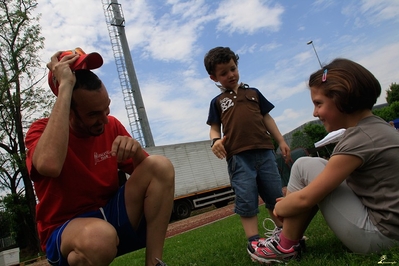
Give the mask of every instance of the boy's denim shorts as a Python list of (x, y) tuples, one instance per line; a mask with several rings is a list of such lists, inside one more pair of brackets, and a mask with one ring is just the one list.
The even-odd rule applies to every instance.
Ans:
[[(119, 239), (118, 251), (117, 256), (119, 256), (132, 251), (144, 248), (146, 244), (146, 222), (144, 218), (142, 220), (137, 231), (134, 230), (129, 221), (126, 210), (124, 193), (125, 191), (125, 186), (122, 186), (118, 191), (113, 198), (110, 199), (106, 206), (95, 211), (89, 212), (77, 216), (74, 218), (90, 217), (99, 218), (105, 220), (114, 226), (117, 232)], [(60, 247), (61, 243), (61, 236), (63, 231), (67, 225), (72, 219), (67, 221), (62, 225), (55, 229), (47, 241), (46, 246), (46, 253), (48, 262), (52, 265), (56, 265), (61, 266), (68, 265), (66, 258), (61, 255)]]
[(277, 166), (275, 155), (273, 150), (262, 149), (245, 151), (232, 156), (228, 161), (228, 170), (230, 177), (231, 185), (236, 195), (235, 202), (235, 207), (234, 211), (239, 215), (245, 217), (251, 217), (256, 215), (260, 212), (258, 208), (259, 202), (259, 195), (265, 203), (266, 209), (274, 209), (277, 198), (282, 197), (282, 189), (281, 178)]

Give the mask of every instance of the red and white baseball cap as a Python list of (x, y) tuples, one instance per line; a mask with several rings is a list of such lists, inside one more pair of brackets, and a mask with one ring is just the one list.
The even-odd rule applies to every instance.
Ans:
[[(95, 52), (88, 54), (85, 53), (82, 49), (78, 47), (73, 50), (70, 50), (62, 52), (60, 56), (59, 55), (58, 60), (61, 60), (64, 56), (72, 54), (79, 54), (79, 58), (70, 66), (71, 70), (73, 71), (81, 69), (88, 69), (90, 70), (98, 68), (103, 65), (103, 59), (100, 54)], [(49, 71), (48, 78), (48, 83), (51, 89), (56, 96), (58, 95), (58, 91), (59, 85), (56, 79), (53, 75), (52, 71)]]

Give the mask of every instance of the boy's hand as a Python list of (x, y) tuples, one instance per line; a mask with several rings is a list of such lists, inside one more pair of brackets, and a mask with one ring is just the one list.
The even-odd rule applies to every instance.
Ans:
[(282, 155), (286, 164), (290, 162), (291, 162), (291, 156), (290, 149), (286, 143), (285, 141), (279, 144), (281, 152), (282, 152)]
[(216, 141), (213, 146), (212, 148), (212, 152), (220, 159), (222, 159), (226, 157), (227, 153), (224, 147), (224, 144), (226, 140), (226, 136), (225, 136), (221, 139)]

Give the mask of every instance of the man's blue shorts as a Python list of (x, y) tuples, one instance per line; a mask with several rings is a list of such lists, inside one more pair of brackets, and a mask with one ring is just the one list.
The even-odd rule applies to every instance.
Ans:
[[(143, 248), (146, 246), (146, 222), (144, 218), (142, 220), (137, 231), (134, 231), (127, 216), (124, 193), (125, 193), (125, 186), (122, 186), (118, 191), (113, 198), (110, 199), (106, 206), (98, 210), (79, 215), (74, 218), (91, 217), (104, 219), (115, 227), (119, 238), (119, 242), (117, 256), (119, 256), (129, 252)], [(63, 266), (68, 265), (66, 258), (61, 255), (60, 247), (61, 243), (61, 236), (64, 229), (71, 220), (70, 219), (53, 231), (46, 243), (46, 251), (47, 259), (51, 265)]]
[(282, 196), (282, 189), (281, 178), (277, 166), (275, 155), (273, 150), (261, 149), (255, 149), (242, 152), (232, 156), (228, 161), (228, 170), (230, 177), (231, 185), (235, 193), (235, 207), (234, 211), (239, 215), (245, 217), (251, 217), (256, 215), (259, 211), (258, 207), (259, 203), (258, 197), (260, 196), (265, 203), (266, 208), (273, 209), (276, 203), (276, 199)]

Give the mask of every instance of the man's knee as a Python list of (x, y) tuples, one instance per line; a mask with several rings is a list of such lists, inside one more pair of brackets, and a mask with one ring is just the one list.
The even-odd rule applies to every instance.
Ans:
[[(104, 265), (101, 263), (106, 262), (110, 263), (115, 257), (117, 253), (117, 248), (119, 241), (115, 228), (110, 224), (102, 220), (92, 220), (91, 222), (84, 224), (76, 237), (72, 241), (71, 249), (65, 255), (70, 265), (81, 265), (81, 263), (89, 265)], [(63, 241), (67, 239), (63, 234)], [(64, 230), (64, 234), (69, 232)]]
[(147, 171), (151, 171), (153, 173), (154, 177), (161, 181), (163, 183), (169, 184), (173, 184), (175, 175), (174, 169), (173, 165), (169, 159), (163, 156), (159, 155), (151, 155), (144, 160), (146, 164), (145, 165)]
[(97, 222), (90, 223), (85, 226), (81, 232), (82, 235), (81, 238), (87, 249), (94, 246), (101, 246), (101, 243), (97, 243), (97, 240), (102, 240), (107, 243), (113, 246), (118, 246), (118, 239), (116, 230), (111, 224), (99, 218)]

